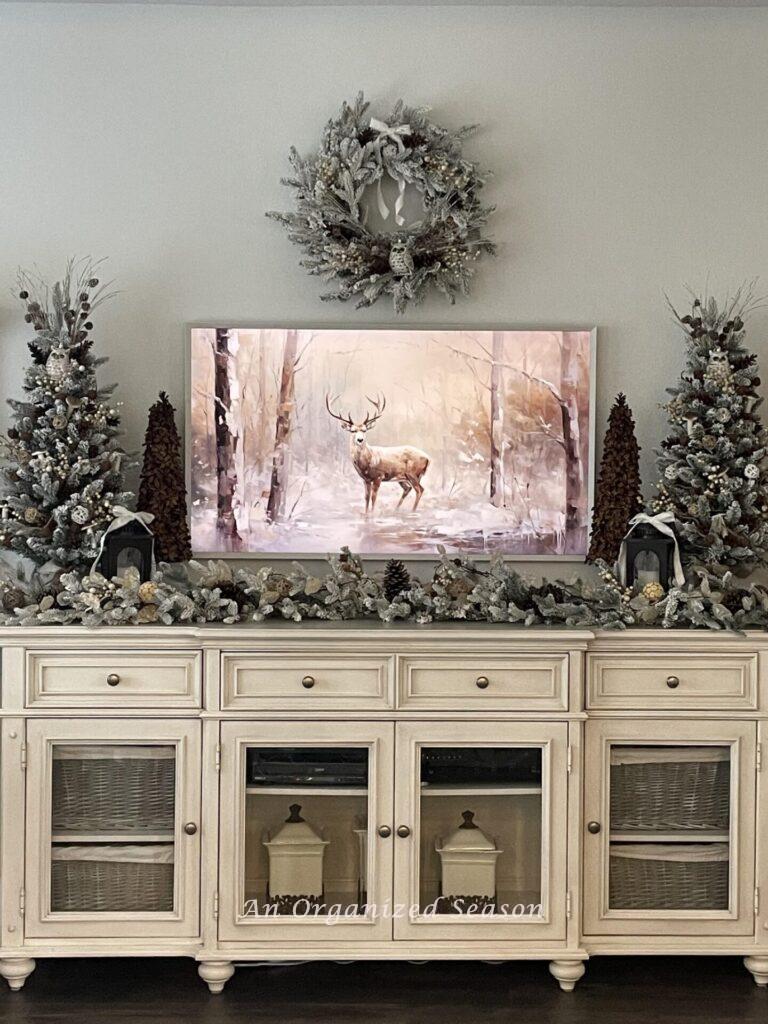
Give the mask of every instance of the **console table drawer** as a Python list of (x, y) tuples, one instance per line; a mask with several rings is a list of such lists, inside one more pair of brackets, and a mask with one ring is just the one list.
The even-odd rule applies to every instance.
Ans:
[(331, 710), (383, 709), (392, 707), (393, 673), (392, 659), (388, 657), (359, 657), (269, 654), (248, 656), (223, 653), (222, 658), (222, 709), (272, 708), (276, 710), (302, 708)]
[(100, 651), (91, 654), (65, 651), (30, 651), (27, 655), (27, 707), (75, 707), (86, 706), (102, 708), (177, 707), (199, 707), (201, 687), (200, 655), (177, 652), (135, 653)]
[(568, 710), (568, 655), (522, 655), (518, 656), (477, 654), (450, 656), (407, 656), (400, 659), (400, 705), (408, 708), (466, 710), (474, 713), (481, 709), (534, 710)]
[(653, 653), (600, 654), (588, 654), (588, 707), (598, 709), (753, 709), (757, 707), (758, 660), (756, 654), (738, 655)]

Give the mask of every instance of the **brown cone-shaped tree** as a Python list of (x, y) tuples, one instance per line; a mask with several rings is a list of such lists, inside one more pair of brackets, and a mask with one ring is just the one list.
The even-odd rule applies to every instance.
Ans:
[(185, 480), (180, 437), (175, 423), (174, 410), (165, 392), (161, 392), (158, 400), (150, 408), (144, 442), (144, 454), (138, 498), (138, 509), (154, 514), (151, 528), (155, 538), (155, 555), (158, 561), (181, 562), (191, 558), (191, 547), (187, 513)]
[(611, 565), (617, 560), (621, 541), (627, 532), (629, 520), (643, 507), (639, 466), (639, 448), (634, 431), (635, 426), (633, 416), (623, 393), (619, 393), (609, 415), (608, 427), (604, 440), (592, 520), (591, 542), (586, 561), (591, 562), (601, 559)]

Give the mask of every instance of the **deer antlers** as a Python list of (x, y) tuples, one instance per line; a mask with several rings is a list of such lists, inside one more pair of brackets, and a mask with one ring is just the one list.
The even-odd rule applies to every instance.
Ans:
[[(374, 399), (369, 396), (365, 396), (375, 410), (373, 414), (369, 411), (363, 421), (357, 425), (357, 429), (367, 430), (380, 418), (386, 406), (386, 399), (383, 394)], [(325, 402), (327, 410), (331, 416), (337, 420), (348, 430), (356, 429), (356, 425), (349, 411), (346, 417), (335, 412), (331, 406), (331, 400), (330, 395), (326, 393), (325, 398)]]
[(350, 429), (354, 426), (351, 413), (348, 413), (348, 417), (344, 417), (334, 412), (330, 404), (330, 397), (328, 393), (325, 394), (325, 402), (327, 410), (331, 416), (339, 421), (344, 425), (346, 429)]
[(381, 417), (386, 405), (386, 400), (383, 393), (379, 399), (378, 395), (376, 399), (366, 396), (367, 400), (374, 406), (375, 412), (374, 416), (371, 418), (370, 413), (367, 413), (364, 423), (364, 427), (370, 427)]

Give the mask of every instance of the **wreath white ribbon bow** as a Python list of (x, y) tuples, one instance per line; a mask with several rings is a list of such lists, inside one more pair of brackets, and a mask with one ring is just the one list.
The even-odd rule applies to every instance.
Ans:
[(674, 542), (673, 566), (675, 583), (679, 586), (685, 585), (685, 575), (683, 571), (680, 555), (678, 541), (671, 524), (675, 523), (675, 515), (669, 511), (665, 511), (649, 517), (646, 513), (637, 513), (629, 522), (629, 530), (621, 543), (618, 560), (619, 576), (622, 586), (627, 586), (626, 541), (633, 531), (635, 527), (641, 524), (648, 524), (660, 533), (671, 538)]
[[(411, 134), (411, 125), (403, 124), (391, 126), (375, 118), (371, 118), (369, 125), (372, 130), (379, 133), (374, 144), (380, 158), (382, 148), (389, 140), (395, 144), (399, 155), (405, 152), (405, 145), (402, 136)], [(398, 194), (395, 205), (394, 214), (395, 222), (400, 226), (405, 225), (405, 219), (401, 213), (404, 202), (404, 196), (406, 183), (403, 178), (388, 170), (391, 177), (398, 183)], [(383, 167), (382, 172), (378, 179), (377, 186), (377, 206), (382, 219), (387, 220), (389, 216), (390, 211), (383, 197), (382, 188)]]
[(156, 518), (153, 514), (142, 511), (134, 512), (121, 505), (114, 505), (113, 509), (114, 517), (102, 535), (97, 555), (91, 567), (91, 574), (99, 572), (99, 563), (102, 556), (106, 539), (108, 534), (129, 524), (134, 521), (139, 523), (150, 533), (149, 524)]

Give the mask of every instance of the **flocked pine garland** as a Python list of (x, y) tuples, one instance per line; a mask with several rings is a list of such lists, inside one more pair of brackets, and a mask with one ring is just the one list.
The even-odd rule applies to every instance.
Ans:
[(5, 611), (0, 620), (5, 625), (67, 625), (106, 626), (260, 622), (269, 618), (337, 620), (379, 619), (385, 622), (465, 621), (547, 626), (617, 629), (633, 626), (743, 630), (768, 627), (768, 589), (760, 584), (740, 585), (729, 572), (719, 577), (703, 570), (683, 588), (673, 588), (657, 603), (623, 589), (609, 569), (602, 563), (597, 581), (529, 581), (500, 558), (481, 566), (464, 557), (456, 558), (443, 554), (430, 582), (412, 581), (411, 588), (388, 602), (381, 582), (369, 574), (358, 557), (345, 550), (328, 558), (329, 570), (317, 576), (295, 561), (287, 571), (269, 566), (257, 569), (237, 568), (223, 561), (160, 567), (151, 580), (141, 583), (134, 569), (125, 578), (110, 581), (99, 575), (61, 574), (55, 586), (44, 585), (37, 573), (28, 581), (8, 573), (0, 581), (0, 596)]

